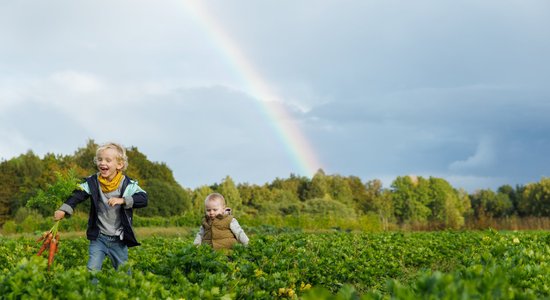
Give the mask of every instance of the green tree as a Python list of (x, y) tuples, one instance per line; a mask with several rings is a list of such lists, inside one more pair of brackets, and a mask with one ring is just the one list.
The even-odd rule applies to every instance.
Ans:
[(329, 216), (345, 218), (352, 218), (356, 216), (355, 212), (351, 207), (347, 206), (340, 202), (330, 199), (310, 199), (305, 202), (302, 212), (308, 214), (322, 216)]
[(429, 185), (426, 180), (421, 177), (411, 176), (405, 176), (401, 177), (397, 177), (393, 182), (391, 186), (392, 190), (392, 200), (394, 208), (394, 212), (395, 216), (400, 223), (426, 223), (431, 213), (431, 211), (428, 205), (430, 201), (429, 192)]
[(498, 192), (493, 200), (494, 201), (489, 202), (489, 210), (493, 212), (493, 216), (496, 217), (505, 217), (510, 215), (513, 211), (513, 202), (510, 200), (509, 195), (504, 193)]
[(308, 185), (305, 190), (305, 199), (326, 198), (330, 198), (329, 188), (329, 181), (326, 175), (322, 169), (319, 169), (313, 177), (311, 181)]
[(550, 178), (543, 178), (537, 183), (533, 183), (526, 185), (525, 189), (523, 190), (521, 199), (518, 205), (518, 210), (522, 215), (527, 216), (546, 217), (550, 216)]
[(389, 223), (393, 218), (394, 213), (393, 210), (392, 194), (389, 190), (385, 190), (382, 183), (379, 179), (375, 179), (366, 182), (364, 186), (365, 188), (365, 197), (360, 206), (361, 211), (365, 212), (372, 212), (377, 214), (384, 229), (386, 229), (389, 227)]
[[(366, 213), (368, 210), (367, 208), (368, 204), (367, 204), (369, 196), (368, 197), (367, 187), (368, 183), (364, 185), (360, 178), (356, 176), (350, 176), (347, 178), (347, 182), (352, 194), (352, 197), (354, 208), (362, 213)], [(380, 188), (382, 187), (380, 181)]]
[(192, 206), (190, 195), (182, 187), (177, 184), (154, 178), (153, 178), (148, 181), (148, 186), (146, 191), (148, 195), (148, 205), (146, 209), (139, 209), (136, 213), (142, 216), (164, 216), (166, 217), (184, 214), (183, 213), (190, 210)]
[(471, 195), (471, 204), (474, 211), (474, 215), (480, 220), (482, 220), (487, 217), (501, 217), (509, 215), (512, 211), (513, 207), (512, 202), (509, 198), (507, 194), (503, 193), (496, 193), (489, 189), (483, 189), (478, 191)]
[(235, 210), (239, 210), (242, 206), (242, 200), (240, 196), (239, 192), (233, 180), (230, 176), (226, 176), (221, 183), (215, 190), (224, 196), (227, 206)]
[[(57, 156), (51, 153), (46, 154), (42, 159), (30, 151), (10, 160), (0, 162), (0, 224), (11, 217), (20, 207), (24, 207), (28, 199), (34, 199), (35, 203), (30, 205), (37, 205), (36, 199), (50, 199), (47, 190), (57, 186), (60, 180), (56, 174), (64, 174), (70, 170), (76, 178), (83, 178), (98, 171), (93, 161), (98, 145), (92, 140), (88, 140), (86, 146), (77, 150), (74, 155), (62, 156)], [(129, 167), (125, 174), (140, 182), (140, 186), (150, 194), (154, 194), (157, 199), (165, 199), (168, 204), (175, 200), (172, 212), (179, 212), (190, 206), (190, 201), (179, 202), (179, 199), (184, 199), (187, 192), (175, 180), (172, 172), (165, 163), (152, 162), (135, 147), (131, 147), (126, 150), (129, 158)], [(163, 207), (154, 206), (150, 211), (164, 214), (168, 214)], [(49, 208), (43, 207), (36, 207), (42, 213), (49, 214)], [(149, 214), (143, 210), (138, 213)], [(158, 180), (150, 185), (150, 181)]]
[(350, 187), (346, 178), (339, 175), (334, 175), (330, 176), (327, 176), (328, 185), (329, 191), (331, 198), (344, 204), (348, 206), (353, 207), (353, 193)]
[(148, 159), (146, 155), (140, 152), (137, 147), (131, 147), (127, 149), (127, 153), (129, 164), (126, 173), (129, 176), (140, 181), (144, 187), (147, 187), (148, 181), (150, 179), (155, 179), (162, 180), (169, 183), (177, 183), (174, 177), (171, 169), (164, 163), (153, 162)]
[(303, 206), (302, 200), (301, 202), (296, 195), (287, 190), (277, 189), (271, 191), (274, 200), (269, 203), (275, 204), (277, 211), (274, 212), (284, 215), (295, 215), (299, 214)]
[(381, 201), (382, 196), (383, 192), (383, 187), (382, 183), (378, 178), (373, 180), (367, 181), (364, 185), (364, 189), (362, 193), (362, 198), (360, 203), (359, 201), (359, 208), (364, 212), (368, 212), (370, 211), (375, 212), (379, 211), (384, 204)]
[(192, 195), (191, 193), (192, 203), (192, 210), (193, 212), (198, 214), (199, 215), (204, 215), (205, 213), (205, 200), (208, 195), (214, 192), (209, 186), (205, 185), (203, 185), (193, 190)]
[(47, 181), (43, 175), (46, 171), (40, 158), (30, 150), (25, 154), (21, 155), (8, 161), (9, 168), (14, 172), (15, 179), (14, 186), (16, 187), (16, 191), (12, 196), (12, 200), (10, 206), (10, 210), (12, 213), (18, 210), (19, 208), (24, 206), (27, 199), (35, 195), (38, 189), (45, 188)]
[[(508, 185), (504, 185), (500, 186), (497, 190), (497, 193), (507, 195), (512, 204), (511, 212), (509, 213), (517, 213), (517, 208), (519, 200), (517, 189), (515, 189), (510, 185), (506, 184)], [(521, 186), (517, 188), (521, 189)]]
[(270, 190), (271, 189), (279, 189), (288, 191), (292, 193), (298, 197), (301, 201), (305, 201), (307, 198), (307, 189), (311, 182), (309, 178), (302, 176), (298, 176), (294, 174), (290, 174), (290, 178), (284, 179), (277, 178), (268, 186)]
[(465, 210), (463, 203), (455, 189), (445, 180), (441, 178), (430, 177), (429, 180), (430, 196), (431, 200), (428, 205), (431, 211), (430, 221), (446, 228), (461, 228), (464, 224), (464, 218), (463, 214)]
[(467, 191), (460, 187), (457, 191), (458, 198), (461, 204), (462, 211), (463, 211), (462, 215), (465, 220), (473, 216), (473, 211), (471, 206), (471, 202), (470, 195)]
[(87, 176), (96, 172), (97, 168), (94, 162), (94, 158), (98, 147), (98, 144), (95, 143), (93, 139), (89, 139), (86, 144), (86, 146), (82, 148), (78, 148), (72, 156), (72, 160), (79, 168), (75, 171), (82, 176)]
[(481, 189), (476, 191), (470, 195), (471, 202), (471, 206), (473, 210), (474, 217), (479, 220), (484, 220), (488, 217), (492, 217), (492, 215), (488, 208), (488, 203), (490, 198), (494, 197), (494, 192), (490, 190), (485, 189)]
[(15, 196), (16, 198), (19, 186), (18, 179), (15, 170), (11, 164), (6, 161), (2, 161), (0, 164), (0, 225), (4, 224), (10, 217), (10, 216), (14, 210), (12, 210), (12, 205), (15, 201)]
[[(255, 215), (260, 211), (262, 212), (273, 213), (272, 204), (280, 200), (274, 196), (274, 193), (270, 190), (268, 185), (261, 186), (244, 183), (237, 186), (238, 191), (241, 198), (243, 207), (247, 214)], [(290, 192), (292, 195), (295, 195)]]

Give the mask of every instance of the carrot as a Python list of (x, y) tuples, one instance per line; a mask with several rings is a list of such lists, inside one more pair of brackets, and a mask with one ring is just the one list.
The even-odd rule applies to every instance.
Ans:
[(40, 256), (45, 250), (49, 245), (50, 247), (51, 242), (53, 238), (53, 234), (50, 232), (49, 232), (42, 245), (37, 254), (37, 256)]
[(40, 238), (35, 241), (38, 242), (39, 242), (45, 239), (46, 239), (46, 238), (50, 232), (48, 231), (47, 231), (43, 233)]
[(44, 243), (41, 247), (36, 255), (39, 256), (43, 253), (46, 248), (49, 247), (49, 243)]
[(56, 234), (56, 242), (57, 240), (56, 244), (55, 253), (56, 253), (58, 252), (60, 239), (59, 238), (59, 234)]
[(55, 254), (57, 251), (58, 238), (53, 238), (50, 244), (49, 250), (48, 263), (48, 271), (53, 263), (53, 262)]
[(59, 221), (56, 221), (52, 228), (48, 231), (42, 234), (42, 236), (36, 241), (38, 242), (43, 241), (41, 246), (37, 254), (39, 257), (49, 247), (48, 262), (48, 269), (49, 271), (53, 263), (54, 257), (58, 250), (59, 242), (60, 238), (58, 233)]

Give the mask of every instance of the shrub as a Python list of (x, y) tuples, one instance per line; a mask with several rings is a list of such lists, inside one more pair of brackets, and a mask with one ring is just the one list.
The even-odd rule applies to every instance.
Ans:
[(3, 225), (2, 230), (4, 234), (12, 234), (17, 232), (17, 226), (15, 221), (13, 220), (7, 220)]
[(307, 200), (303, 209), (302, 208), (302, 212), (322, 216), (347, 217), (354, 217), (355, 213), (351, 207), (349, 207), (342, 203), (334, 200), (328, 199), (318, 199)]

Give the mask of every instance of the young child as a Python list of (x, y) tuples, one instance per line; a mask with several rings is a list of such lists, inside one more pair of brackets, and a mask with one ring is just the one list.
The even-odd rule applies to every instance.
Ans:
[(249, 239), (237, 221), (231, 214), (231, 209), (226, 207), (225, 199), (220, 193), (212, 193), (205, 198), (205, 216), (194, 241), (195, 245), (207, 244), (211, 246), (216, 250), (221, 249), (230, 249), (235, 243), (239, 242), (246, 246), (248, 245)]
[(91, 271), (100, 271), (106, 255), (110, 258), (112, 265), (116, 269), (128, 260), (128, 247), (141, 245), (137, 242), (132, 226), (133, 208), (147, 207), (148, 199), (146, 192), (139, 187), (137, 182), (122, 174), (128, 165), (128, 161), (125, 148), (115, 143), (106, 143), (97, 149), (94, 160), (99, 172), (88, 177), (84, 183), (80, 184), (80, 189), (76, 189), (60, 208), (54, 214), (54, 219), (59, 220), (64, 218), (66, 214), (72, 215), (74, 207), (91, 197), (87, 233), (87, 237), (90, 241), (87, 268)]

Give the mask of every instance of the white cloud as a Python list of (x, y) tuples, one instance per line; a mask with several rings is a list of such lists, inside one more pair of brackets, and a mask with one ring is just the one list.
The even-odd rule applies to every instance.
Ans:
[(496, 159), (496, 155), (493, 143), (490, 138), (486, 137), (481, 139), (478, 143), (474, 153), (470, 156), (463, 160), (453, 161), (449, 166), (450, 171), (467, 171), (476, 170), (490, 166), (494, 163)]
[(65, 71), (57, 72), (51, 75), (51, 77), (54, 83), (58, 84), (60, 88), (67, 89), (72, 91), (76, 93), (86, 93), (97, 92), (101, 90), (103, 85), (97, 77), (91, 74), (89, 74), (71, 70)]

